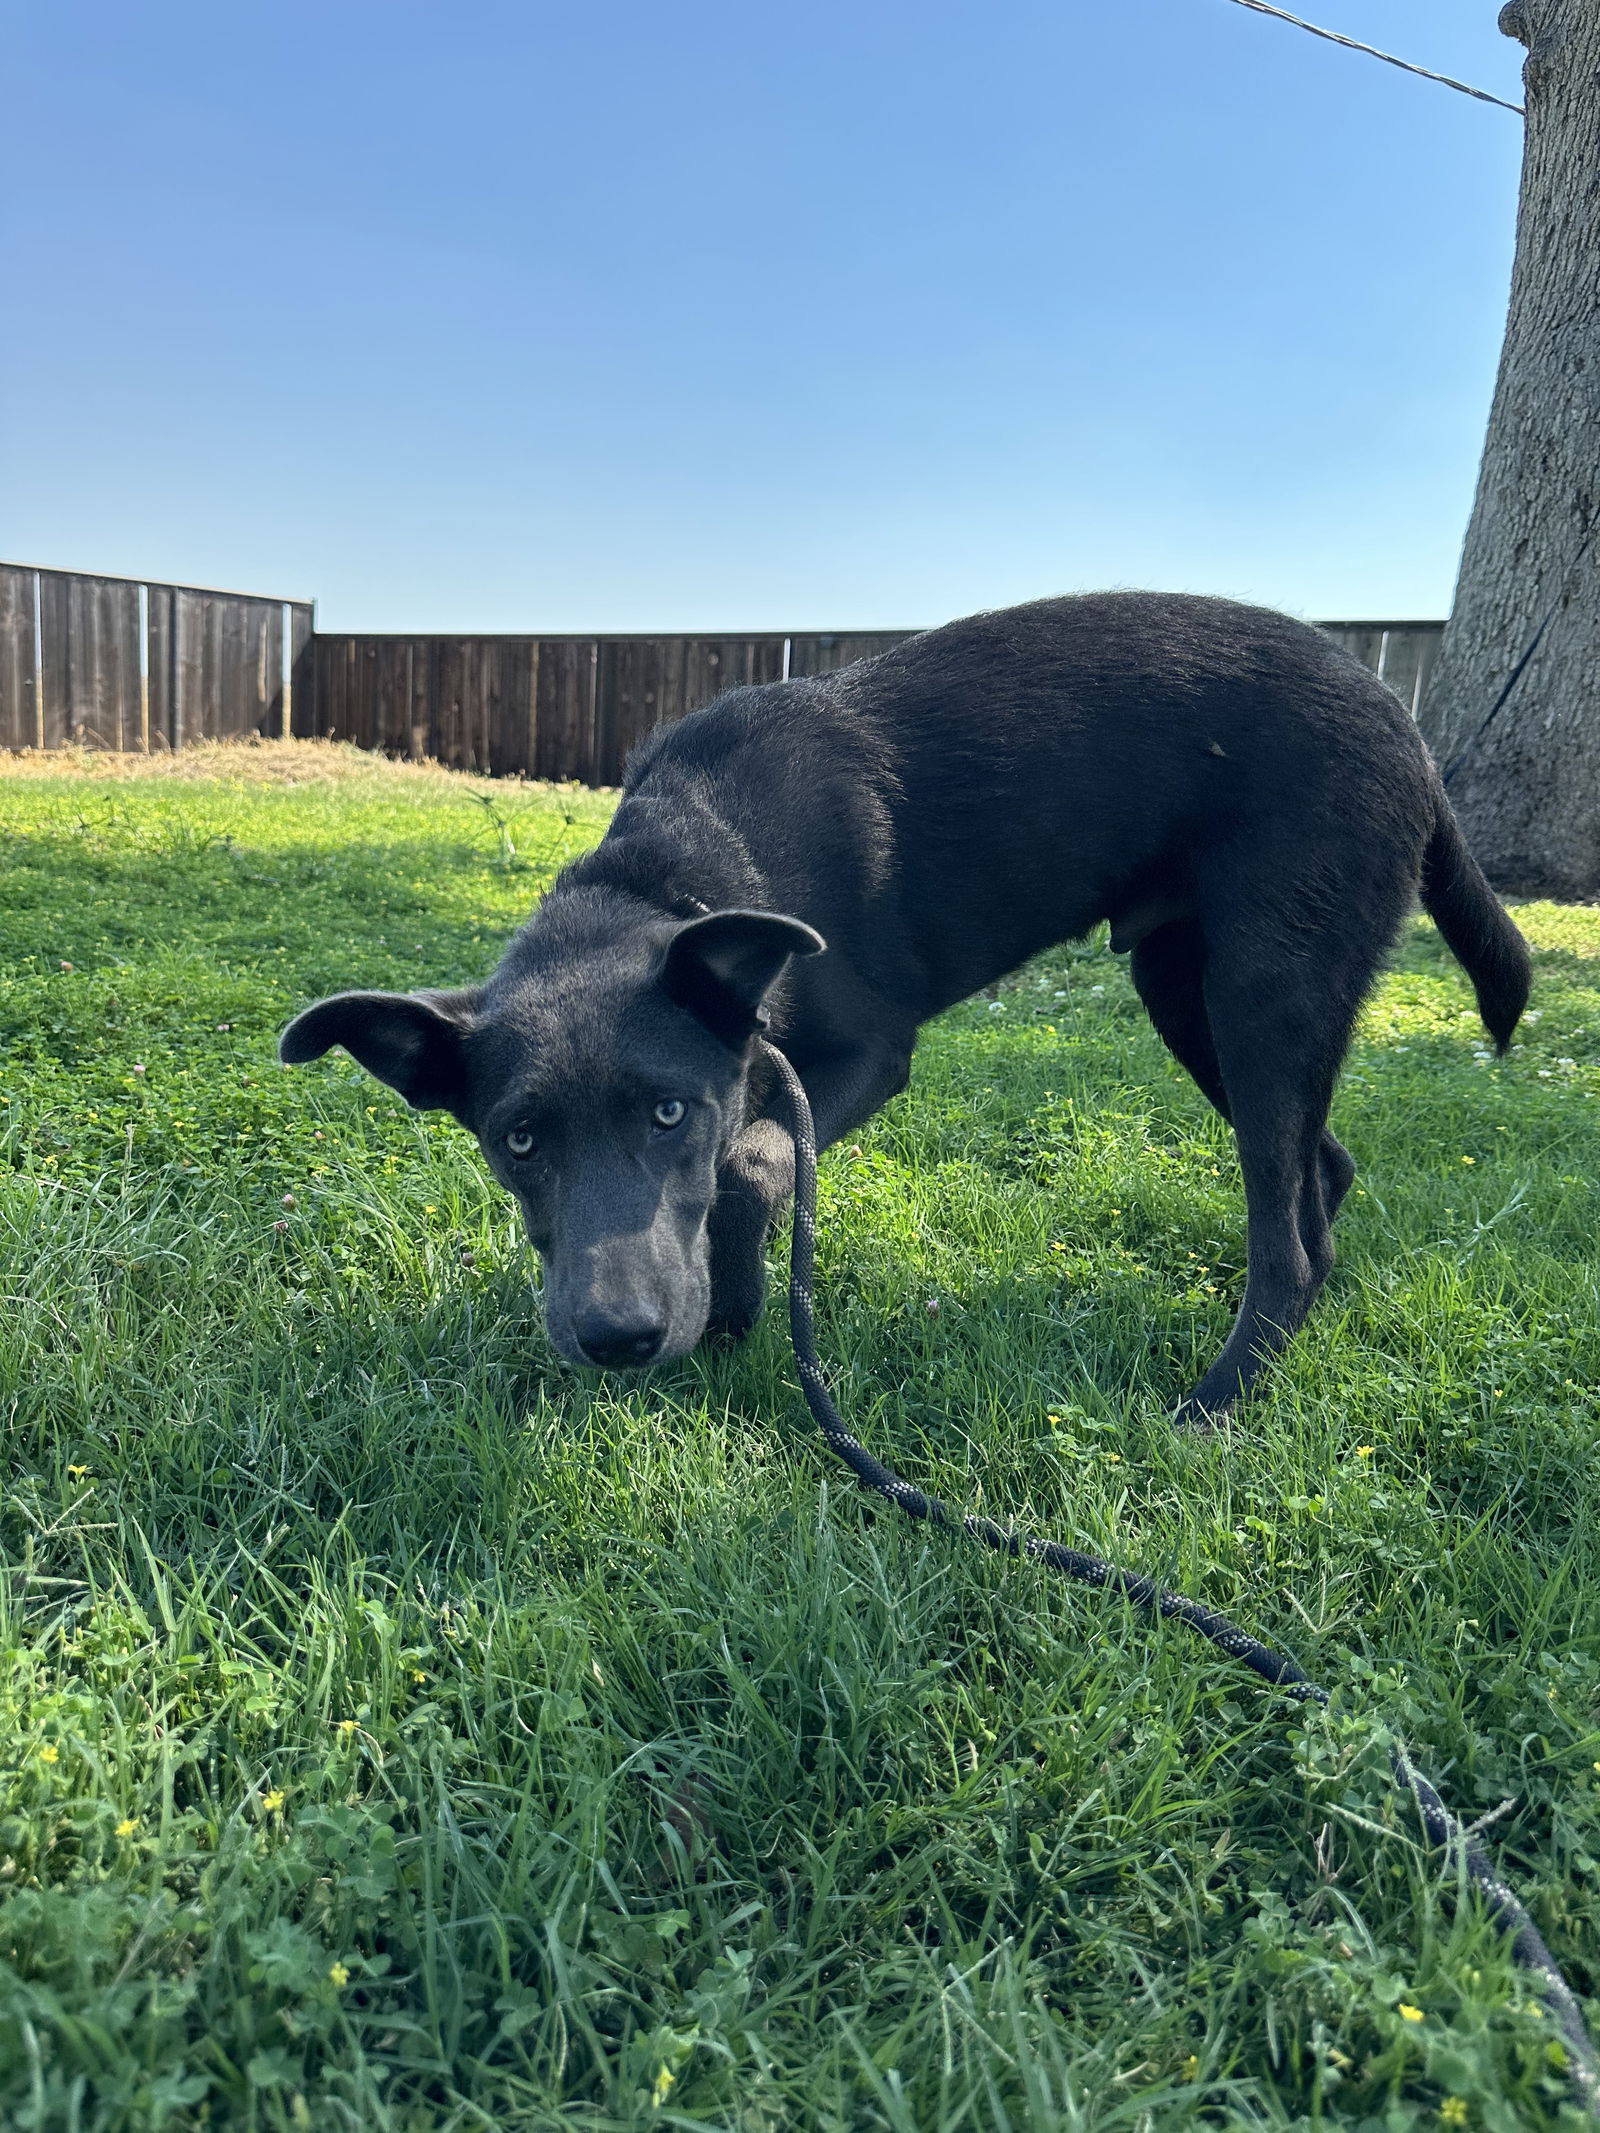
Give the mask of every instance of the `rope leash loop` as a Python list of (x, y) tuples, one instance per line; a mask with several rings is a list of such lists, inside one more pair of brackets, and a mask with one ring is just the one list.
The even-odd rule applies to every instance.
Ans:
[[(813, 1300), (816, 1233), (817, 1148), (810, 1105), (796, 1070), (778, 1047), (763, 1038), (760, 1045), (788, 1099), (795, 1156), (794, 1206), (789, 1296), (791, 1338), (804, 1398), (828, 1446), (866, 1487), (909, 1517), (954, 1530), (1008, 1556), (1030, 1558), (1078, 1582), (1117, 1594), (1164, 1619), (1179, 1619), (1299, 1703), (1327, 1706), (1331, 1698), (1296, 1662), (1239, 1629), (1229, 1618), (1149, 1578), (1054, 1540), (1021, 1534), (977, 1513), (959, 1514), (906, 1481), (852, 1435), (830, 1393), (816, 1347)], [(1402, 1743), (1391, 1742), (1391, 1766), (1396, 1787), (1412, 1799), (1429, 1840), (1478, 1891), (1492, 1919), (1510, 1939), (1513, 1961), (1526, 1972), (1561, 2033), (1567, 2051), (1566, 2070), (1585, 2110), (1600, 2124), (1600, 2064), (1576, 1999), (1522, 1901), (1499, 1875), (1480, 1842), (1452, 1815), (1429, 1780), (1414, 1768)]]

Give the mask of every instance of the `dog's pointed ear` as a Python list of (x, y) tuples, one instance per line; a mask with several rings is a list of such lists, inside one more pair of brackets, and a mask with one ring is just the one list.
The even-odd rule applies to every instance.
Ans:
[(283, 1064), (301, 1064), (320, 1057), (335, 1045), (341, 1046), (373, 1075), (398, 1091), (413, 1107), (447, 1109), (459, 1114), (467, 1096), (463, 1039), (471, 1024), (481, 996), (477, 989), (407, 995), (376, 992), (352, 992), (329, 997), (302, 1012), (283, 1032), (278, 1049)]
[(755, 910), (730, 909), (689, 922), (676, 933), (668, 952), (664, 981), (669, 995), (709, 1027), (723, 1041), (738, 1047), (766, 1023), (765, 997), (792, 956), (821, 953), (826, 943), (812, 927), (793, 917)]

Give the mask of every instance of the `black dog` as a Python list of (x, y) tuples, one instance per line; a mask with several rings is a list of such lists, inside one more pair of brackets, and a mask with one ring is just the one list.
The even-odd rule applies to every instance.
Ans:
[(338, 995), (305, 1011), (282, 1037), (284, 1061), (307, 1062), (338, 1043), (416, 1106), (446, 1108), (478, 1135), (491, 1169), (519, 1199), (545, 1267), (546, 1318), (555, 1345), (576, 1362), (634, 1366), (687, 1353), (710, 1323), (742, 1335), (761, 1309), (765, 1235), (792, 1188), (792, 1156), (755, 1035), (768, 1027), (802, 1076), (826, 1147), (906, 1086), (918, 1026), (1043, 950), (1107, 919), (1157, 1031), (1236, 1132), (1248, 1208), (1248, 1289), (1231, 1337), (1184, 1411), (1218, 1414), (1302, 1322), (1333, 1261), (1330, 1229), (1355, 1167), (1325, 1124), (1334, 1081), (1361, 1001), (1417, 892), (1473, 981), (1484, 1022), (1503, 1050), (1528, 997), (1527, 948), (1472, 861), (1411, 718), (1376, 677), (1307, 624), (1217, 599), (1130, 593), (1050, 600), (953, 623), (827, 677), (736, 690), (641, 745), (604, 842), (564, 872), (485, 985), (456, 993)]

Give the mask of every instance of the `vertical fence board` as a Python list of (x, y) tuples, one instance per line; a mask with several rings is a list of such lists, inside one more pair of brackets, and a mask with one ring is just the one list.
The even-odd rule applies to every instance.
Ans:
[(344, 671), (353, 655), (353, 641), (316, 634), (311, 638), (309, 654), (313, 679), (310, 705), (302, 705), (298, 692), (296, 699), (296, 731), (303, 736), (333, 738), (337, 733)]
[(13, 750), (35, 746), (38, 679), (35, 666), (34, 572), (20, 567), (0, 566), (0, 749)]
[(494, 645), (480, 642), (474, 646), (469, 668), (472, 678), (471, 698), (472, 710), (471, 742), (473, 767), (483, 771), (492, 770), (492, 731), (498, 694), (498, 670)]
[(450, 767), (461, 767), (463, 762), (461, 731), (462, 705), (462, 649), (459, 640), (440, 639), (435, 645), (432, 682), (433, 726), (437, 739), (436, 754), (439, 761)]
[(41, 714), (37, 721), (40, 745), (48, 749), (58, 748), (70, 740), (69, 631), (68, 578), (58, 572), (39, 573), (39, 691)]
[(359, 640), (352, 640), (348, 647), (348, 655), (337, 670), (338, 701), (330, 706), (330, 716), (327, 730), (329, 737), (352, 742), (356, 740), (359, 723), (359, 687), (363, 648)]
[(286, 730), (284, 639), (285, 614), (282, 602), (264, 603), (261, 624), (264, 640), (259, 669), (262, 679), (262, 701), (257, 730), (265, 736), (278, 737)]
[(353, 643), (353, 654), (344, 671), (344, 693), (336, 737), (363, 748), (371, 747), (373, 676), (376, 652), (370, 640), (358, 638)]
[(493, 769), (492, 736), (499, 694), (499, 671), (495, 644), (481, 642), (474, 648), (475, 655), (471, 662), (473, 677), (472, 705), (473, 709), (472, 742), (474, 767), (487, 773)]
[(623, 653), (617, 640), (597, 640), (595, 651), (595, 726), (593, 767), (595, 782), (601, 786), (618, 783), (620, 747), (619, 717), (621, 696), (619, 671)]
[(488, 645), (494, 668), (488, 741), (490, 768), (498, 776), (531, 774), (536, 711), (533, 693), (537, 646), (529, 640), (501, 638)]
[(175, 657), (177, 722), (180, 746), (209, 737), (214, 718), (208, 720), (208, 680), (215, 663), (214, 641), (216, 624), (214, 612), (203, 596), (179, 589), (175, 606)]
[(244, 617), (244, 654), (240, 677), (247, 701), (240, 708), (248, 713), (247, 722), (238, 729), (262, 736), (276, 736), (280, 732), (283, 706), (283, 604), (264, 600), (241, 603)]
[(172, 745), (177, 749), (205, 736), (205, 626), (206, 604), (201, 596), (182, 588), (174, 588), (172, 614), (171, 676), (172, 699)]
[(212, 603), (211, 613), (215, 618), (215, 632), (210, 644), (212, 656), (206, 678), (208, 705), (208, 733), (215, 738), (233, 738), (249, 730), (255, 679), (249, 613), (243, 603), (229, 600)]
[(289, 637), (288, 652), (289, 698), (282, 724), (284, 734), (310, 734), (316, 732), (316, 679), (315, 672), (313, 610), (309, 604), (291, 603), (289, 607)]
[(437, 754), (437, 727), (434, 685), (435, 647), (431, 640), (413, 641), (409, 647), (408, 682), (409, 686), (408, 737), (408, 753), (415, 761)]
[(169, 585), (150, 585), (147, 590), (147, 633), (146, 648), (150, 745), (153, 750), (171, 748), (176, 745), (174, 676), (175, 590)]
[(1409, 703), (1413, 716), (1417, 715), (1430, 683), (1431, 675), (1440, 653), (1444, 634), (1444, 624), (1403, 626), (1407, 635), (1413, 639), (1416, 649), (1416, 672)]
[(378, 640), (375, 645), (374, 677), (376, 726), (374, 746), (386, 755), (403, 756), (408, 752), (409, 740), (411, 688), (411, 644), (404, 640)]
[(459, 644), (450, 676), (453, 725), (453, 757), (457, 766), (470, 772), (478, 767), (477, 727), (480, 682), (479, 665), (479, 647), (476, 640), (468, 639)]

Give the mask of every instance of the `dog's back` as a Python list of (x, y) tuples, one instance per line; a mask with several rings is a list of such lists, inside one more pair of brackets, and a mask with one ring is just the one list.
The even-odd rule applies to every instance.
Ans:
[(1290, 925), (1298, 902), (1324, 903), (1334, 882), (1376, 898), (1390, 932), (1420, 876), (1439, 801), (1437, 778), (1409, 717), (1389, 689), (1318, 630), (1271, 611), (1195, 596), (1114, 592), (1041, 601), (930, 630), (877, 657), (812, 681), (740, 690), (652, 738), (629, 774), (630, 793), (695, 781), (753, 851), (773, 899), (834, 937), (870, 901), (875, 945), (894, 937), (875, 974), (920, 1021), (1057, 941), (1109, 918), (1137, 930), (1141, 913), (1226, 903), (1238, 924), (1241, 870)]

